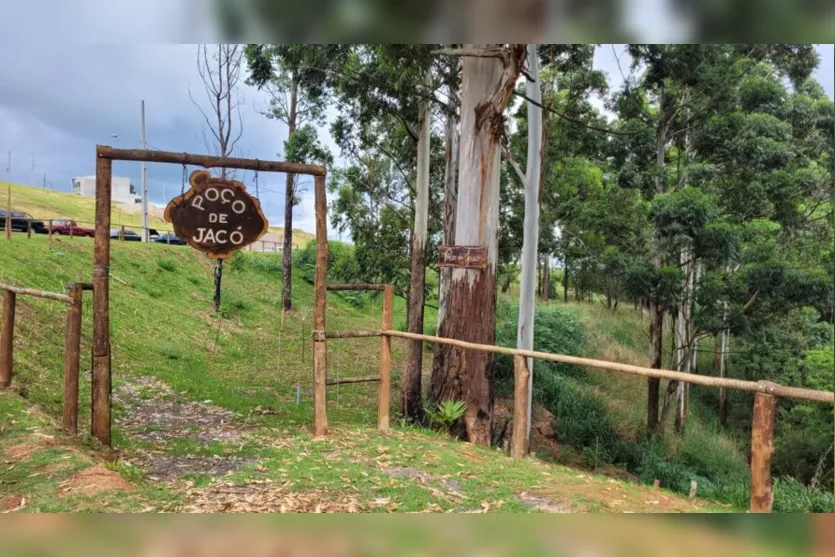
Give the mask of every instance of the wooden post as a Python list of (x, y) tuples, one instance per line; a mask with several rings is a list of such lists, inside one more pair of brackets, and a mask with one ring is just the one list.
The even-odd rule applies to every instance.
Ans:
[(750, 512), (755, 513), (771, 513), (773, 501), (773, 491), (771, 471), (771, 461), (774, 450), (774, 440), (777, 400), (775, 396), (761, 392), (756, 392), (753, 410), (751, 456), (751, 504)]
[(96, 213), (93, 282), (94, 289), (93, 320), (92, 408), (91, 434), (109, 448), (111, 444), (111, 360), (109, 330), (109, 291), (111, 192), (112, 162), (110, 158), (101, 157), (101, 151), (109, 148), (101, 147), (97, 149), (96, 172)]
[[(70, 221), (70, 238), (71, 240), (74, 236), (74, 221)], [(98, 219), (98, 214), (96, 218)]]
[(523, 458), (529, 454), (529, 444), (528, 413), (527, 409), (530, 372), (527, 367), (527, 362), (525, 356), (515, 355), (514, 360), (514, 404), (511, 454), (511, 458)]
[(13, 345), (16, 293), (12, 291), (4, 290), (3, 305), (2, 324), (0, 327), (0, 387), (9, 387), (11, 383), (13, 362)]
[[(378, 393), (378, 432), (388, 432), (389, 426), (391, 371), (391, 337), (387, 335), (381, 335), (381, 343), (379, 371), (380, 381)], [(381, 328), (384, 332), (393, 328), (393, 302), (394, 292), (393, 285), (386, 285), (383, 292), (383, 306)]]
[(68, 286), (68, 294), (71, 299), (67, 312), (66, 334), (64, 352), (64, 379), (63, 402), (63, 427), (70, 434), (77, 435), (79, 381), (80, 347), (82, 307), (82, 284), (75, 283)]
[(51, 242), (52, 238), (52, 237), (53, 229), (52, 231), (53, 225), (53, 220), (51, 219), (49, 219), (48, 224), (48, 238)]
[(316, 261), (314, 287), (315, 302), (314, 313), (313, 339), (314, 411), (314, 436), (323, 436), (327, 434), (327, 348), (325, 335), (326, 327), (327, 267), (328, 257), (327, 222), (327, 209), (325, 187), (325, 176), (316, 176), (314, 180), (315, 184), (316, 244)]
[(27, 239), (31, 239), (31, 218), (28, 218), (27, 216)]
[(169, 245), (170, 245), (170, 240), (172, 232), (168, 232), (170, 233), (166, 233), (166, 244)]
[(120, 232), (119, 239), (120, 241), (124, 241), (125, 233), (125, 229), (124, 225), (121, 225), (120, 228)]

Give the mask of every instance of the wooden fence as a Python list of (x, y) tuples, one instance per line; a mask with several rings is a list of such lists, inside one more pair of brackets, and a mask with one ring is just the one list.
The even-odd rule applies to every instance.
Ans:
[[(751, 512), (770, 512), (773, 500), (771, 461), (774, 449), (774, 436), (778, 398), (783, 397), (835, 405), (835, 393), (787, 386), (765, 381), (755, 382), (735, 379), (711, 377), (670, 370), (651, 368), (593, 359), (492, 345), (487, 345), (428, 335), (397, 331), (391, 328), (391, 315), (393, 286), (360, 284), (356, 285), (327, 285), (326, 291), (371, 290), (384, 292), (383, 317), (380, 330), (327, 332), (321, 335), (321, 340), (369, 337), (381, 337), (380, 376), (340, 379), (338, 382), (352, 382), (379, 381), (378, 430), (382, 432), (388, 430), (391, 369), (391, 337), (416, 341), (450, 345), (458, 348), (512, 356), (514, 360), (514, 404), (512, 434), (510, 451), (513, 458), (521, 458), (529, 453), (527, 404), (530, 372), (528, 365), (528, 358), (594, 368), (602, 370), (718, 388), (731, 389), (754, 393), (751, 451)], [(326, 386), (338, 383), (327, 378), (326, 366), (314, 366), (314, 389), (322, 389), (318, 400), (324, 401)], [(326, 404), (314, 405), (314, 433), (323, 436), (327, 430)], [(314, 330), (314, 341), (318, 337)]]
[[(64, 429), (71, 434), (76, 434), (78, 430), (78, 404), (82, 307), (82, 292), (86, 290), (90, 291), (94, 287), (89, 283), (72, 283), (67, 288), (67, 295), (63, 294), (22, 287), (0, 284), (0, 291), (3, 291), (3, 304), (2, 323), (0, 327), (0, 387), (7, 388), (11, 385), (13, 374), (13, 354), (16, 302), (18, 294), (67, 303), (67, 310), (64, 351), (63, 379), (62, 422)], [(94, 397), (91, 404), (95, 406), (97, 402)]]

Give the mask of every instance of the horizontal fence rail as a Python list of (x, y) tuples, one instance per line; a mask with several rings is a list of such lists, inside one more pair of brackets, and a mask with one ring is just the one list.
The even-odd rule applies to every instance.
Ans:
[(381, 376), (378, 375), (374, 376), (354, 377), (332, 378), (327, 379), (326, 384), (330, 386), (331, 385), (348, 384), (355, 383), (378, 382), (381, 380)]
[(366, 338), (369, 337), (379, 337), (383, 335), (383, 330), (372, 330), (370, 331), (350, 331), (328, 332), (325, 333), (325, 338), (334, 339)]
[(520, 356), (542, 360), (620, 372), (649, 377), (678, 381), (705, 386), (725, 388), (789, 398), (835, 404), (835, 393), (794, 387), (788, 387), (765, 381), (757, 382), (705, 376), (669, 370), (644, 367), (579, 357), (489, 345), (485, 345), (441, 337), (390, 330), (386, 330), (382, 333), (387, 336), (451, 345), (461, 348), (515, 356)]
[(375, 284), (333, 284), (326, 287), (328, 291), (385, 291), (385, 285)]
[(324, 176), (327, 170), (322, 166), (288, 162), (238, 158), (191, 154), (187, 153), (136, 149), (117, 149), (105, 146), (97, 146), (97, 157), (106, 159), (128, 161), (139, 161), (200, 166), (207, 168), (226, 168), (245, 169), (269, 172), (277, 172), (318, 176)]
[(69, 295), (28, 288), (17, 287), (0, 283), (0, 290), (4, 290), (12, 292), (16, 294), (25, 295), (46, 299), (49, 299), (63, 302), (68, 304), (72, 301)]

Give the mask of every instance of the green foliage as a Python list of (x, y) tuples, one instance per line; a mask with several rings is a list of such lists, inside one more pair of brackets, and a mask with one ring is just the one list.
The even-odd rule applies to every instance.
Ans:
[[(346, 283), (355, 282), (361, 279), (354, 255), (355, 251), (352, 245), (329, 240), (328, 245), (329, 252), (328, 263), (328, 280), (332, 283), (342, 282)], [(296, 252), (294, 256), (294, 264), (299, 270), (306, 283), (313, 284), (315, 279), (316, 251), (315, 242), (310, 242), (302, 249)]]
[[(535, 308), (534, 325), (534, 350), (559, 354), (578, 355), (584, 339), (583, 329), (575, 313), (558, 306), (544, 306), (540, 305)], [(517, 345), (518, 311), (518, 304), (501, 303), (497, 310), (496, 345), (513, 347)], [(504, 393), (512, 393), (513, 377), (513, 360), (511, 356), (497, 355), (495, 359), (494, 370), (497, 391)], [(552, 362), (536, 360), (534, 364), (534, 390), (536, 391), (538, 378), (543, 375), (558, 374), (578, 377), (582, 375), (582, 370), (574, 366)]]
[(452, 400), (446, 400), (437, 405), (435, 409), (427, 409), (426, 412), (431, 424), (437, 425), (448, 431), (463, 415), (467, 410), (467, 405), (464, 401)]

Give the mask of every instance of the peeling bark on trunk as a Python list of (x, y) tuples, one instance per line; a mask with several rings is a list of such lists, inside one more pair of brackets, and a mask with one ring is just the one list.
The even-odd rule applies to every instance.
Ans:
[[(539, 241), (540, 185), (542, 125), (542, 109), (529, 101), (527, 109), (528, 123), (527, 167), (525, 179), (525, 204), (523, 240), (521, 263), (520, 291), (517, 336), (517, 347), (521, 349), (534, 350), (535, 296), (535, 270)], [(536, 46), (532, 44), (527, 47), (528, 71), (534, 80), (526, 83), (527, 96), (536, 102), (541, 102), (541, 93)], [(529, 446), (532, 402), (533, 358), (528, 358), (526, 363), (527, 367), (526, 438), (525, 447)], [(543, 284), (542, 301), (548, 301), (548, 259), (546, 254), (543, 258)]]
[[(421, 106), (420, 128), (417, 145), (417, 169), (414, 224), (412, 236), (411, 255), (411, 272), (408, 309), (408, 332), (423, 334), (424, 317), (425, 259), (425, 248), (427, 231), (428, 211), (430, 127), (431, 115), (427, 102)], [(418, 340), (408, 340), (405, 368), (402, 380), (401, 414), (415, 423), (421, 422), (423, 415), (422, 392), (422, 368), (423, 342)]]
[[(282, 305), (283, 311), (292, 311), (292, 226), (293, 216), (292, 212), (295, 195), (295, 175), (287, 173), (286, 177), (285, 200), (283, 255)], [(291, 86), (290, 99), (290, 109), (288, 125), (288, 138), (292, 137), (296, 129), (297, 117), (298, 81), (294, 75)]]
[[(444, 233), (443, 244), (452, 246), (455, 242), (455, 234), (456, 220), (455, 216), (458, 192), (458, 156), (459, 152), (458, 141), (459, 137), (457, 128), (458, 123), (455, 115), (448, 113), (446, 117), (445, 136), (446, 153), (445, 158), (444, 191)], [(444, 266), (440, 269), (439, 292), (438, 330), (443, 321), (448, 309), (449, 290), (451, 283), (452, 269)], [(450, 97), (455, 93), (450, 88)]]
[[(460, 163), (458, 199), (456, 209), (456, 245), (479, 245), (487, 247), (487, 267), (482, 270), (455, 268), (452, 273), (448, 309), (439, 329), (439, 336), (492, 345), (495, 340), (495, 318), (497, 287), (499, 178), (499, 152), (498, 138), (503, 129), (503, 112), (520, 72), (525, 56), (524, 45), (509, 45), (504, 63), (492, 58), (465, 57), (462, 65)], [(458, 424), (457, 433), (464, 434), (471, 442), (486, 445), (491, 441), (493, 401), (493, 356), (485, 352), (464, 350), (446, 345), (438, 345), (435, 350), (431, 383), (432, 401), (460, 400), (468, 404), (462, 424)]]

